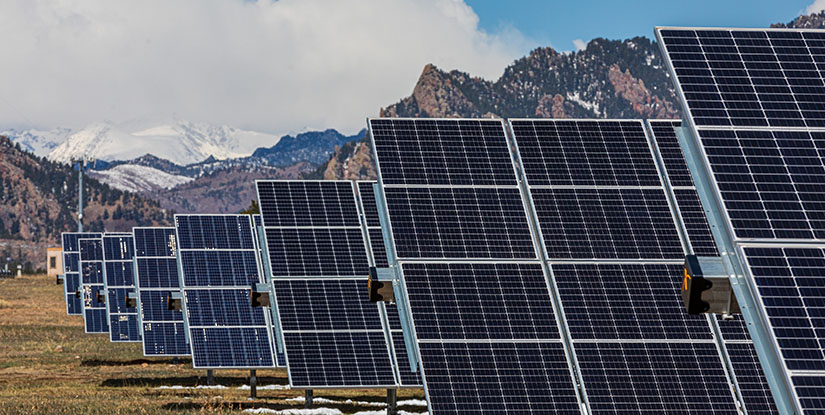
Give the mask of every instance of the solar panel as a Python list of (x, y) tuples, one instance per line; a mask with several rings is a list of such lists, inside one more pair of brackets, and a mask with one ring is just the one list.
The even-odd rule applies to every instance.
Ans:
[[(421, 371), (431, 414), (494, 412), (507, 413), (580, 413), (578, 398), (547, 285), (547, 279), (539, 259), (501, 120), (454, 120), (369, 119), (369, 125), (382, 191), (380, 195), (391, 227), (393, 257), (399, 260), (404, 291), (408, 300)], [(396, 308), (387, 307), (388, 323), (400, 325)]]
[(81, 289), (79, 260), (80, 259), (78, 239), (83, 238), (96, 238), (102, 236), (98, 233), (87, 233), (65, 232), (61, 234), (63, 258), (64, 292), (67, 308), (67, 314), (72, 315), (83, 315), (83, 303), (82, 296), (78, 296), (77, 292)]
[(378, 306), (369, 301), (366, 288), (370, 264), (352, 182), (346, 181), (258, 181), (257, 185), (278, 317), (283, 337), (290, 383), (293, 387), (316, 388), (343, 387), (396, 387), (396, 381)]
[(168, 301), (173, 292), (180, 292), (177, 258), (177, 241), (174, 227), (159, 227), (153, 228), (137, 227), (133, 228), (135, 248), (136, 287), (138, 295), (141, 333), (143, 340), (143, 351), (145, 356), (186, 356), (192, 354), (186, 339), (183, 313), (178, 310), (169, 310)]
[(825, 93), (825, 86), (818, 67), (825, 35), (819, 31), (723, 29), (657, 29), (657, 30), (684, 96), (687, 107), (696, 126), (771, 127), (825, 127), (825, 109), (821, 105), (821, 98)]
[[(603, 414), (653, 413), (737, 413), (736, 400), (729, 383), (724, 362), (707, 317), (687, 315), (680, 297), (685, 252), (663, 180), (641, 121), (581, 120), (541, 120), (510, 120), (527, 183), (529, 193), (539, 224), (555, 285), (591, 412)], [(677, 155), (670, 151), (664, 164), (679, 167)]]
[(707, 256), (718, 256), (719, 253), (698, 194), (680, 146), (675, 130), (681, 126), (681, 121), (665, 120), (649, 120), (648, 123), (658, 150), (658, 154), (661, 158), (665, 167), (665, 176), (673, 193), (680, 218), (687, 233), (687, 238), (691, 249), (696, 255)]
[[(260, 239), (263, 234), (263, 224), (261, 214), (253, 214), (252, 216), (254, 228), (256, 236), (256, 240), (260, 242), (257, 244), (259, 261), (265, 266), (268, 264), (268, 259), (265, 253)], [(277, 367), (286, 367), (286, 357), (282, 347), (276, 344), (275, 354)], [(280, 335), (279, 328), (273, 324), (273, 338), (278, 339)], [(267, 283), (272, 283), (269, 279), (269, 272), (264, 272), (265, 279)], [(273, 313), (273, 321), (277, 319), (277, 315)]]
[(78, 239), (78, 245), (80, 256), (80, 277), (83, 306), (83, 314), (86, 333), (109, 333), (109, 326), (105, 298), (104, 280), (103, 265), (102, 238), (93, 239)]
[(219, 368), (236, 368), (249, 369), (274, 367), (272, 329), (267, 312), (262, 308), (252, 308), (250, 296), (252, 285), (265, 282), (260, 268), (251, 217), (247, 215), (175, 215), (175, 221), (184, 317), (189, 336), (194, 368), (214, 369)]
[[(759, 337), (777, 352), (761, 356), (768, 367), (784, 366), (785, 379), (775, 378), (776, 394), (783, 408), (793, 404), (800, 413), (817, 413), (817, 403), (805, 395), (816, 389), (816, 381), (801, 389), (795, 377), (811, 366), (825, 366), (825, 357), (818, 343), (816, 322), (806, 320), (813, 312), (800, 296), (813, 294), (810, 288), (798, 285), (797, 275), (805, 281), (814, 281), (811, 264), (819, 261), (817, 243), (825, 238), (825, 167), (822, 157), (825, 134), (825, 108), (821, 104), (825, 91), (825, 83), (818, 67), (825, 40), (821, 31), (796, 30), (657, 28), (657, 35), (685, 106), (692, 133), (687, 138), (706, 168), (695, 173), (706, 175), (712, 194), (703, 195), (704, 204), (722, 213), (721, 222), (730, 231), (721, 233), (727, 243), (741, 251), (736, 263), (746, 267), (748, 289), (740, 292), (740, 303), (756, 299), (763, 317), (749, 322), (759, 334), (766, 324), (769, 332)], [(741, 321), (719, 322), (728, 354), (743, 360), (749, 353), (734, 353), (734, 343), (746, 333)], [(785, 384), (794, 390), (794, 396), (787, 396)], [(746, 340), (739, 348), (753, 348)], [(825, 395), (825, 387), (820, 387), (816, 393)]]
[(547, 256), (554, 259), (683, 259), (684, 252), (643, 125), (640, 121), (518, 119), (510, 121), (544, 242)]
[[(372, 265), (378, 268), (389, 268), (389, 263), (383, 237), (374, 189), (375, 181), (357, 181), (361, 209), (366, 227), (370, 248), (370, 260)], [(419, 371), (412, 372), (403, 335), (403, 329), (399, 318), (396, 304), (382, 303), (378, 306), (385, 308), (383, 313), (386, 317), (391, 339), (390, 346), (392, 350), (391, 354), (400, 386), (415, 387), (423, 386)]]
[(102, 243), (104, 262), (104, 284), (106, 295), (107, 310), (109, 323), (110, 341), (115, 342), (136, 342), (141, 341), (137, 307), (130, 307), (127, 303), (127, 296), (135, 291), (134, 265), (133, 261), (134, 253), (134, 241), (132, 236), (110, 236), (104, 233)]

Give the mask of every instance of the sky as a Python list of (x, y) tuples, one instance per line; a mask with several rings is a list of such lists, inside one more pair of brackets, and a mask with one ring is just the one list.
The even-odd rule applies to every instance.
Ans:
[(764, 27), (775, 22), (786, 22), (803, 13), (825, 8), (825, 0), (729, 0), (653, 1), (424, 0), (146, 0), (138, 2), (102, 0), (2, 0), (0, 6), (0, 128), (81, 128), (95, 122), (125, 123), (140, 120), (169, 120), (176, 118), (274, 133), (285, 133), (311, 129), (336, 128), (347, 134), (363, 129), (365, 117), (378, 115), (379, 109), (410, 95), (423, 67), (430, 62), (445, 70), (457, 69), (494, 81), (508, 64), (538, 46), (551, 46), (563, 52), (583, 47), (592, 37), (625, 38), (640, 35), (652, 37), (653, 25), (669, 25)]

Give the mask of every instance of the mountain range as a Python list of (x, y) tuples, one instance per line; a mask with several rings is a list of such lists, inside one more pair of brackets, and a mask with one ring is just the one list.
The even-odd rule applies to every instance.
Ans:
[[(364, 131), (348, 136), (331, 129), (280, 136), (235, 128), (175, 120), (163, 122), (95, 123), (77, 131), (62, 129), (0, 132), (12, 140), (0, 140), (0, 199), (6, 203), (0, 209), (0, 248), (54, 242), (58, 232), (72, 229), (75, 186), (67, 160), (85, 154), (99, 159), (89, 181), (90, 203), (86, 212), (89, 229), (115, 229), (133, 224), (168, 222), (171, 212), (236, 212), (248, 206), (255, 195), (253, 180), (264, 178), (366, 179), (376, 177), (373, 158)], [(458, 70), (446, 71), (427, 63), (410, 95), (375, 111), (386, 117), (443, 117), (678, 118), (680, 114), (676, 94), (664, 66), (657, 44), (646, 37), (622, 40), (594, 39), (581, 51), (561, 53), (547, 47), (538, 48), (509, 65), (498, 80), (489, 81)], [(825, 11), (774, 25), (779, 27), (825, 28)]]

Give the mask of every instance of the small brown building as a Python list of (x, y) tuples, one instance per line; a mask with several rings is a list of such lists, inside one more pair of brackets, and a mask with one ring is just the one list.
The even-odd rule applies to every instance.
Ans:
[(47, 252), (46, 265), (48, 276), (57, 278), (56, 277), (63, 272), (62, 255), (62, 249), (58, 247), (48, 247)]

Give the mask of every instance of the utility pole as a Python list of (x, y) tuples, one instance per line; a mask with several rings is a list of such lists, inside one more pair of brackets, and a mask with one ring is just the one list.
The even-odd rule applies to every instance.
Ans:
[(77, 224), (78, 232), (83, 232), (83, 226), (82, 222), (83, 218), (83, 172), (85, 164), (91, 162), (91, 159), (88, 160), (81, 158), (71, 160), (73, 165), (76, 163), (78, 164), (78, 196), (77, 219)]

